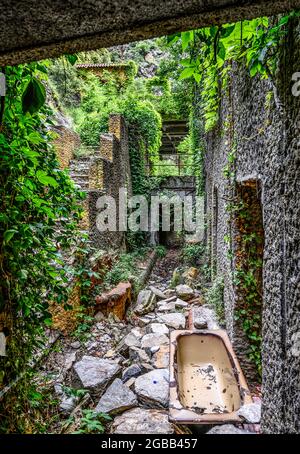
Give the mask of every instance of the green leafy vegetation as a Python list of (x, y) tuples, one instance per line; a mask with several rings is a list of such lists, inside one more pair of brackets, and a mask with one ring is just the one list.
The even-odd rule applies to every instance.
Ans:
[(182, 248), (181, 253), (181, 259), (182, 257), (184, 263), (188, 265), (198, 265), (203, 256), (205, 249), (203, 243), (198, 243), (194, 244), (187, 244)]
[[(59, 304), (65, 304), (68, 297), (68, 283), (70, 270), (66, 267), (63, 258), (63, 253), (71, 248), (75, 250), (82, 238), (76, 227), (81, 215), (80, 202), (83, 198), (83, 194), (76, 190), (67, 173), (61, 170), (52, 145), (53, 134), (50, 130), (52, 112), (45, 104), (45, 93), (44, 82), (47, 77), (47, 62), (22, 65), (6, 68), (7, 95), (5, 101), (0, 134), (0, 145), (2, 152), (0, 179), (0, 197), (1, 203), (0, 226), (0, 313), (4, 314), (1, 324), (8, 332), (10, 339), (7, 348), (7, 357), (1, 357), (1, 388), (27, 370), (30, 358), (43, 343), (42, 334), (51, 317), (48, 308), (49, 301), (55, 301)], [(26, 413), (28, 402), (26, 387), (27, 380), (26, 375), (18, 382), (19, 392), (18, 404), (10, 407), (10, 417), (11, 431), (18, 431), (21, 415)], [(9, 402), (2, 398), (0, 406), (10, 406)]]
[(80, 425), (78, 430), (73, 434), (100, 434), (104, 432), (105, 428), (105, 424), (113, 419), (110, 416), (104, 413), (97, 413), (90, 409), (82, 410), (83, 415), (80, 420)]
[(279, 46), (287, 31), (287, 25), (294, 17), (299, 16), (299, 12), (293, 11), (275, 21), (266, 17), (242, 21), (231, 24), (227, 24), (220, 26), (215, 26), (179, 33), (168, 37), (169, 45), (176, 46), (181, 43), (183, 58), (181, 59), (182, 71), (179, 79), (187, 79), (192, 78), (201, 88), (201, 99), (203, 110), (203, 117), (205, 121), (205, 131), (209, 130), (216, 125), (218, 118), (219, 103), (221, 91), (226, 87), (227, 81), (231, 68), (232, 62), (242, 63), (248, 68), (250, 76), (254, 77), (258, 74), (263, 78), (273, 78), (277, 67)]
[(221, 324), (224, 324), (225, 322), (224, 303), (223, 299), (224, 289), (224, 280), (222, 276), (217, 276), (212, 283), (213, 284), (209, 287), (208, 287), (205, 293), (205, 298), (210, 305), (215, 309), (218, 319)]

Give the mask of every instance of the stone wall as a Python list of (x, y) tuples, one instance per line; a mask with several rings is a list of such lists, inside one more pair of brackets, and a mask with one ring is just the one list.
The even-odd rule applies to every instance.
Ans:
[(293, 23), (282, 47), (279, 67), (274, 81), (251, 78), (245, 68), (234, 65), (230, 75), (227, 93), (222, 93), (219, 125), (206, 136), (207, 152), (205, 158), (206, 192), (206, 210), (208, 225), (207, 242), (211, 252), (211, 264), (215, 261), (216, 273), (223, 276), (225, 281), (224, 299), (227, 328), (235, 349), (250, 380), (253, 372), (246, 356), (247, 342), (234, 318), (238, 296), (232, 278), (236, 257), (228, 258), (228, 236), (234, 251), (235, 226), (226, 208), (233, 194), (224, 175), (223, 170), (227, 163), (227, 155), (236, 146), (235, 180), (242, 185), (255, 180), (262, 190), (257, 194), (261, 202), (264, 234), (263, 270), (262, 349), (263, 375), (262, 379), (263, 403), (262, 430), (267, 433), (300, 433), (300, 353), (299, 344), (300, 328), (299, 305), (300, 297), (299, 248), (300, 206), (299, 201), (300, 179), (300, 165), (298, 140), (300, 120), (300, 98), (291, 95), (292, 74), (300, 69), (300, 28), (298, 22)]
[(125, 248), (125, 233), (117, 231), (113, 232), (108, 231), (100, 232), (97, 227), (97, 215), (99, 211), (96, 206), (98, 198), (103, 195), (111, 196), (115, 199), (117, 207), (117, 227), (119, 219), (118, 209), (119, 199), (119, 188), (126, 188), (129, 196), (131, 195), (131, 179), (127, 128), (123, 117), (119, 115), (111, 115), (109, 121), (109, 132), (100, 136), (100, 154), (94, 158), (90, 170), (90, 175), (95, 175), (89, 181), (88, 200), (89, 210), (89, 223), (90, 237), (93, 247), (103, 249), (116, 248), (121, 249)]
[(55, 127), (55, 131), (59, 136), (53, 141), (56, 151), (56, 153), (62, 169), (69, 168), (70, 162), (74, 156), (74, 152), (80, 145), (80, 138), (78, 134), (77, 134), (70, 128), (61, 125)]

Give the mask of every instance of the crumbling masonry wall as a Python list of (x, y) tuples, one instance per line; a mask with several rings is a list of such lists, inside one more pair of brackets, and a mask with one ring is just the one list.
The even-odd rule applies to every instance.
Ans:
[(58, 135), (54, 142), (55, 147), (58, 160), (62, 169), (66, 169), (69, 168), (70, 162), (74, 156), (74, 152), (80, 145), (80, 139), (79, 135), (72, 130), (72, 129), (62, 125), (54, 127), (54, 130)]
[[(247, 69), (233, 65), (227, 91), (222, 93), (219, 125), (205, 137), (207, 149), (205, 160), (206, 190), (206, 212), (209, 225), (207, 239), (212, 251), (216, 251), (216, 268), (218, 274), (224, 276), (225, 282), (224, 298), (227, 329), (247, 375), (251, 377), (252, 371), (246, 357), (247, 344), (234, 319), (237, 296), (232, 277), (235, 261), (228, 256), (227, 251), (234, 239), (234, 227), (226, 207), (233, 195), (223, 170), (227, 163), (228, 153), (236, 149), (235, 180), (240, 184), (254, 179), (260, 184), (264, 234), (263, 274), (262, 347), (262, 360), (263, 374), (262, 378), (263, 400), (262, 430), (267, 433), (300, 433), (300, 316), (300, 266), (299, 249), (300, 205), (299, 201), (300, 185), (299, 131), (300, 127), (300, 98), (292, 95), (292, 74), (300, 69), (300, 28), (298, 22), (293, 22), (284, 41), (281, 52), (279, 68), (273, 81), (250, 77)], [(214, 204), (216, 191), (218, 195), (216, 208)], [(217, 250), (212, 246), (217, 242)]]
[(100, 151), (99, 156), (95, 156), (90, 172), (90, 186), (87, 192), (88, 200), (89, 226), (90, 238), (93, 247), (101, 249), (108, 249), (112, 248), (125, 249), (125, 233), (121, 231), (109, 232), (111, 231), (100, 232), (97, 227), (97, 215), (99, 211), (96, 206), (98, 198), (102, 195), (112, 196), (116, 202), (117, 212), (116, 220), (118, 228), (119, 216), (118, 212), (119, 196), (119, 188), (126, 188), (129, 196), (131, 195), (131, 179), (127, 128), (124, 118), (120, 115), (111, 115), (109, 121), (109, 132), (100, 136)]

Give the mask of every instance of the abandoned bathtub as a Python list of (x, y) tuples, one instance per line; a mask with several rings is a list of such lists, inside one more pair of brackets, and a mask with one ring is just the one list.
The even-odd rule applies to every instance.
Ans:
[(237, 412), (241, 406), (252, 402), (247, 384), (226, 332), (222, 330), (181, 330), (171, 332), (170, 344), (170, 398), (169, 417), (171, 421), (186, 424), (215, 424), (229, 422), (241, 422)]

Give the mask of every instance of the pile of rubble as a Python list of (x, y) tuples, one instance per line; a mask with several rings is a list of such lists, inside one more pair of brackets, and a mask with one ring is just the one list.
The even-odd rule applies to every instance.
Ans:
[[(88, 339), (82, 343), (78, 341), (72, 342), (64, 349), (62, 365), (55, 377), (55, 391), (60, 403), (60, 410), (66, 415), (78, 415), (84, 404), (98, 413), (108, 413), (114, 418), (109, 429), (111, 433), (126, 434), (134, 433), (151, 434), (171, 434), (182, 430), (168, 421), (169, 389), (169, 334), (171, 330), (182, 329), (190, 326), (189, 313), (194, 327), (214, 329), (219, 327), (213, 310), (206, 306), (199, 290), (183, 283), (171, 288), (171, 278), (153, 274), (147, 287), (139, 293), (136, 301), (132, 306), (126, 322), (120, 320), (112, 313), (106, 315), (99, 311), (95, 317), (95, 323), (92, 327)], [(65, 389), (85, 389), (86, 393), (83, 401), (74, 393), (70, 395)], [(193, 268), (187, 274), (189, 279), (197, 274)], [(76, 422), (67, 429), (72, 432), (76, 427)]]

